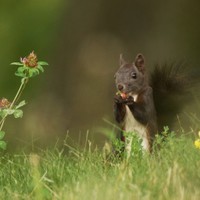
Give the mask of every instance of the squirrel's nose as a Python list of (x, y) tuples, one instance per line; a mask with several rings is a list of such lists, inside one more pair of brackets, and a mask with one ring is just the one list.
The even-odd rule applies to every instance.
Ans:
[(122, 91), (124, 87), (122, 86), (124, 85), (119, 84), (118, 87), (119, 90)]

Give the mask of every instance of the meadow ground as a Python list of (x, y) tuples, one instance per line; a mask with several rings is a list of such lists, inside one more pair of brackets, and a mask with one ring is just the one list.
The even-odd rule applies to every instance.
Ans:
[(154, 151), (151, 155), (146, 155), (139, 150), (133, 151), (130, 159), (128, 160), (114, 156), (107, 156), (111, 149), (108, 143), (101, 149), (93, 147), (91, 142), (87, 141), (84, 148), (73, 147), (69, 146), (66, 139), (62, 148), (56, 147), (50, 150), (42, 150), (36, 153), (27, 154), (23, 153), (13, 154), (2, 152), (0, 158), (0, 199), (23, 199), (27, 200), (32, 199), (41, 200), (50, 199), (73, 200), (108, 200), (112, 199), (123, 200), (147, 200), (151, 199), (154, 200), (158, 199), (163, 200), (168, 199), (173, 200), (198, 200), (200, 196), (200, 149), (195, 148), (194, 143), (195, 137), (181, 136), (170, 136), (163, 142), (159, 137), (158, 141), (160, 147)]

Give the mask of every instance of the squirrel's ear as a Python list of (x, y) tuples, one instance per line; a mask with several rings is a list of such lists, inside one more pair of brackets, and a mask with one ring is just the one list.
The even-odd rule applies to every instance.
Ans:
[(142, 54), (138, 54), (135, 59), (135, 63), (134, 61), (136, 68), (137, 66), (138, 70), (144, 73), (145, 67), (145, 60), (143, 55)]
[(121, 66), (125, 64), (126, 63), (123, 57), (123, 54), (120, 54), (119, 65)]

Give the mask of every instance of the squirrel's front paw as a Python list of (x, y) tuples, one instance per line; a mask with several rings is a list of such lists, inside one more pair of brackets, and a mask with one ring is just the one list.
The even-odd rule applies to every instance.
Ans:
[(131, 96), (130, 96), (126, 99), (126, 103), (125, 101), (126, 105), (132, 105), (134, 102), (134, 98)]
[(125, 102), (125, 100), (119, 95), (115, 95), (114, 99), (115, 103), (120, 104), (126, 103)]

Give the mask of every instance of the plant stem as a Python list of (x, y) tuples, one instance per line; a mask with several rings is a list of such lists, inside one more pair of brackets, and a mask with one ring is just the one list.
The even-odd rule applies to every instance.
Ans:
[[(12, 109), (13, 107), (20, 97), (25, 87), (28, 82), (28, 80), (29, 80), (27, 76), (26, 78), (25, 76), (24, 81), (22, 81), (20, 86), (12, 102), (9, 107), (9, 109)], [(9, 115), (7, 113), (2, 119), (0, 122), (0, 132), (2, 129), (7, 116)]]
[(20, 97), (25, 87), (28, 82), (29, 78), (28, 80), (27, 76), (21, 84), (12, 102), (9, 108), (9, 109), (13, 109), (12, 108), (18, 100)]

